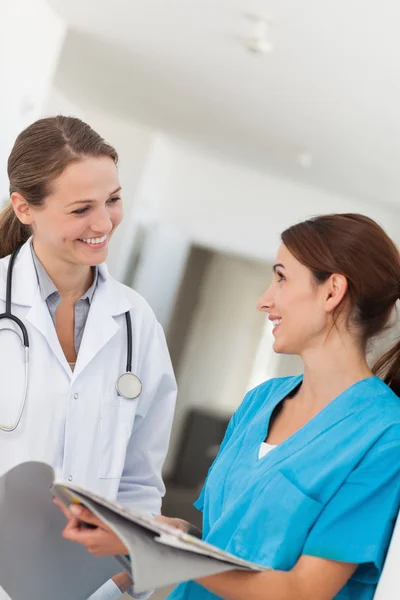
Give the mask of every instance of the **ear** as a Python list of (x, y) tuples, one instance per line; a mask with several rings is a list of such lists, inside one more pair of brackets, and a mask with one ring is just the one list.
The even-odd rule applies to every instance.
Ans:
[(348, 282), (346, 277), (342, 275), (338, 274), (332, 274), (327, 283), (326, 293), (325, 300), (325, 310), (328, 312), (332, 312), (338, 306), (345, 296), (348, 288)]
[(31, 225), (33, 221), (32, 209), (30, 205), (21, 194), (17, 192), (13, 192), (11, 195), (11, 200), (14, 211), (18, 219), (25, 225)]

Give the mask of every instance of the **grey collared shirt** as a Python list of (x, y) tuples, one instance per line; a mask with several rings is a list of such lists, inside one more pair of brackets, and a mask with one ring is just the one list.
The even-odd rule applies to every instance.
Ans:
[[(35, 252), (32, 243), (31, 246), (32, 256), (36, 271), (40, 291), (42, 298), (46, 303), (55, 326), (55, 313), (61, 299), (60, 295), (55, 285), (39, 260)], [(96, 266), (94, 280), (91, 286), (76, 303), (74, 314), (74, 344), (76, 353), (78, 354), (81, 343), (86, 322), (90, 307), (97, 285), (99, 274), (98, 268)]]

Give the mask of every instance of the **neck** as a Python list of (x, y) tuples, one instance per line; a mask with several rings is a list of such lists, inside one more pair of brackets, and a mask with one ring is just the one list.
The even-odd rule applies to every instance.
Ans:
[(337, 332), (332, 332), (328, 340), (316, 347), (306, 350), (302, 356), (304, 364), (304, 378), (299, 395), (307, 404), (322, 408), (352, 385), (361, 380), (373, 376), (367, 363), (365, 354), (359, 346), (350, 335), (344, 335)]
[(62, 299), (73, 302), (76, 302), (89, 288), (93, 281), (93, 273), (92, 268), (88, 265), (82, 265), (70, 263), (55, 256), (51, 256), (39, 243), (35, 242), (33, 244), (36, 255), (59, 292)]

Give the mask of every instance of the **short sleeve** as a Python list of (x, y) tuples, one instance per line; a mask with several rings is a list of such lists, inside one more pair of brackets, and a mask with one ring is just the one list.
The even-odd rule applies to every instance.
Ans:
[(303, 554), (315, 556), (337, 561), (360, 564), (352, 579), (371, 584), (376, 583), (381, 572), (400, 504), (400, 432), (391, 432), (373, 446), (326, 506), (310, 532), (303, 550)]

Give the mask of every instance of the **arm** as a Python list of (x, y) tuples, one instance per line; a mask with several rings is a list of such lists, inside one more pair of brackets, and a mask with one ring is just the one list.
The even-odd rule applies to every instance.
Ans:
[(294, 568), (287, 572), (278, 570), (256, 573), (237, 571), (229, 572), (218, 575), (203, 578), (198, 581), (202, 586), (225, 600), (322, 600), (332, 600), (346, 583), (357, 568), (357, 564), (339, 562), (308, 556), (302, 556), (296, 564)]

